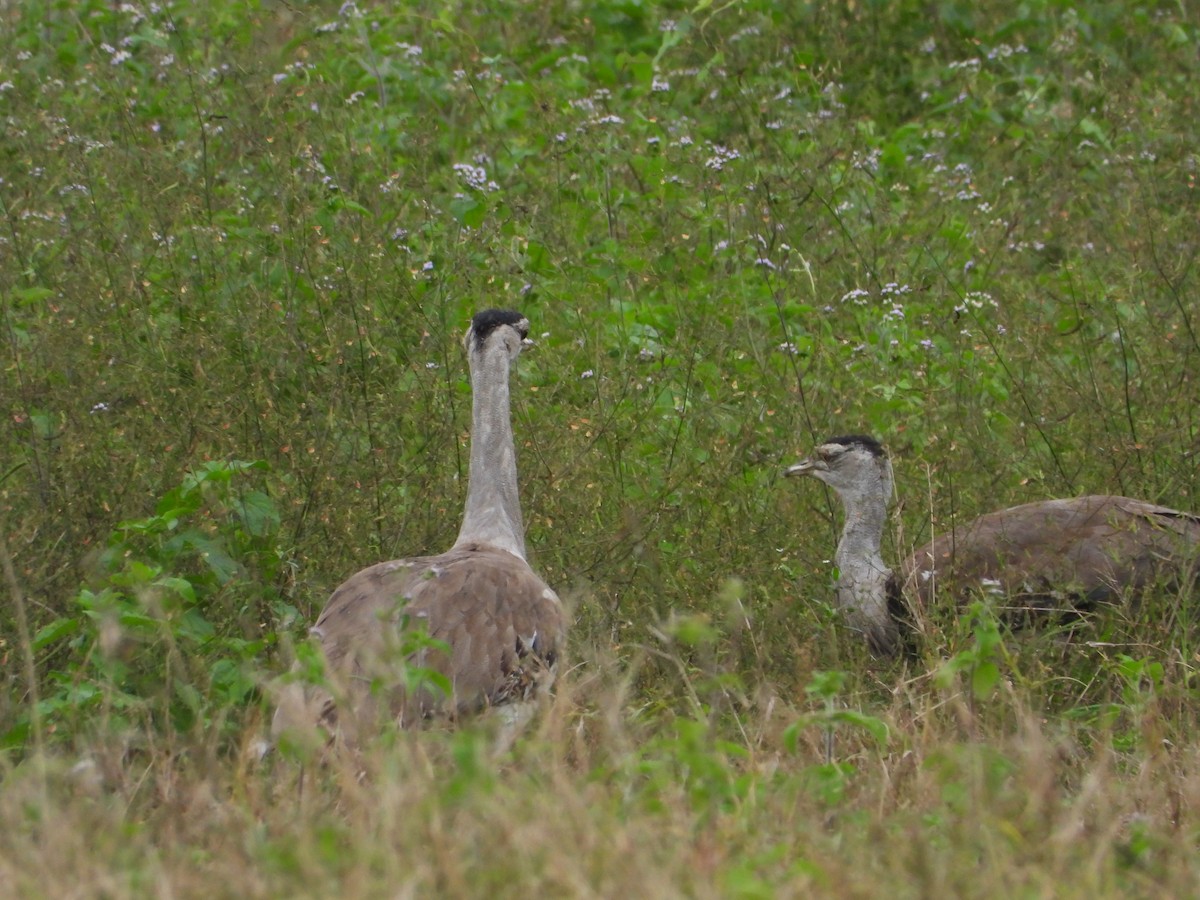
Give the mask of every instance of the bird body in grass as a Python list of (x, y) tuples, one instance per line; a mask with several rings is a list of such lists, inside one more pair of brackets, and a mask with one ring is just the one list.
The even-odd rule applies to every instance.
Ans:
[(432, 716), (456, 717), (491, 707), (501, 710), (507, 724), (520, 726), (551, 686), (564, 652), (567, 624), (560, 598), (526, 563), (510, 410), (509, 373), (527, 335), (530, 323), (517, 312), (489, 309), (475, 316), (465, 338), (472, 383), (472, 422), (470, 468), (464, 517), (456, 544), (443, 554), (382, 562), (355, 573), (334, 591), (311, 631), (324, 657), (327, 686), (293, 682), (283, 688), (273, 723), (273, 735), (314, 728), (352, 744), (381, 721), (392, 720), (405, 728)]
[(846, 509), (846, 522), (838, 548), (838, 603), (852, 626), (865, 634), (873, 651), (885, 655), (897, 651), (906, 602), (931, 606), (937, 594), (960, 596), (974, 587), (1005, 598), (1015, 611), (1085, 609), (1097, 603), (1112, 602), (1160, 583), (1195, 584), (1200, 573), (1200, 517), (1127, 497), (1095, 495), (1030, 503), (989, 513), (951, 530), (905, 556), (897, 573), (884, 564), (880, 552), (885, 517), (892, 490), (892, 467), (880, 443), (867, 435), (833, 437), (816, 448), (812, 456), (786, 469), (786, 475), (810, 475), (832, 486)]

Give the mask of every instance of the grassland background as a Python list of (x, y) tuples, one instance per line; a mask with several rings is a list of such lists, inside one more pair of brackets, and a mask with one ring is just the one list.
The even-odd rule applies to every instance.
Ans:
[[(837, 506), (817, 484), (783, 484), (778, 471), (827, 434), (870, 431), (891, 448), (899, 489), (886, 546), (892, 558), (957, 518), (1023, 500), (1090, 492), (1128, 493), (1183, 509), (1200, 509), (1198, 28), (1188, 3), (760, 2), (118, 3), (29, 1), (0, 4), (0, 515), (6, 600), (1, 610), (0, 881), (22, 896), (879, 896), (1191, 895), (1200, 879), (1195, 597), (1179, 591), (1036, 634), (1003, 634), (987, 614), (934, 609), (913, 661), (875, 662), (840, 629), (829, 605)], [(488, 754), (489, 724), (382, 738), (355, 767), (248, 758), (269, 711), (269, 680), (287, 667), (330, 589), (366, 563), (449, 547), (457, 530), (466, 480), (469, 392), (459, 340), (473, 312), (490, 305), (522, 309), (537, 341), (517, 365), (514, 416), (532, 561), (573, 607), (572, 670), (533, 733), (500, 761)]]

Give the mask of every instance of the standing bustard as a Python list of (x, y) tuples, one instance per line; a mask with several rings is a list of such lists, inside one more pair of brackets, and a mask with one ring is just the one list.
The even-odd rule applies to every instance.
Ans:
[(1030, 503), (986, 514), (935, 538), (903, 560), (898, 578), (882, 560), (880, 546), (893, 483), (891, 464), (879, 442), (865, 435), (833, 437), (816, 448), (812, 456), (784, 470), (786, 475), (812, 475), (832, 487), (842, 501), (847, 519), (837, 549), (837, 604), (846, 614), (852, 627), (864, 632), (874, 653), (891, 654), (898, 648), (898, 621), (905, 595), (931, 605), (936, 589), (958, 593), (978, 585), (1018, 600), (1031, 609), (1062, 608), (1060, 597), (1070, 597), (1077, 607), (1118, 599), (1124, 591), (1144, 589), (1161, 580), (1180, 582), (1196, 579), (1200, 541), (1200, 517), (1127, 497), (1095, 495)]
[[(312, 630), (324, 653), (331, 690), (293, 683), (283, 690), (271, 729), (276, 737), (289, 730), (321, 727), (353, 744), (361, 731), (385, 716), (407, 726), (433, 715), (453, 716), (502, 705), (507, 723), (517, 726), (531, 714), (539, 696), (550, 689), (565, 647), (566, 619), (559, 597), (527, 564), (510, 411), (509, 374), (530, 328), (527, 318), (512, 310), (487, 310), (476, 314), (464, 340), (469, 362), (473, 403), (469, 477), (464, 517), (456, 544), (442, 555), (386, 561), (357, 572), (334, 591)], [(450, 652), (429, 647), (411, 652), (402, 663), (438, 671), (452, 686), (449, 698), (427, 685), (413, 692), (406, 689), (398, 658), (405, 622), (421, 623), (430, 637), (445, 643)]]

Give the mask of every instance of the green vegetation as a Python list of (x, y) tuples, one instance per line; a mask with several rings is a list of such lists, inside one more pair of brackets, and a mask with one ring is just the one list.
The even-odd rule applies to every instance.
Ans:
[[(900, 495), (888, 544), (893, 559), (957, 517), (1043, 497), (1110, 491), (1200, 509), (1199, 26), (1187, 4), (898, 2), (359, 2), (17, 0), (0, 4), (0, 544), (4, 604), (0, 608), (0, 882), (9, 896), (1185, 896), (1200, 882), (1200, 673), (1194, 593), (1175, 591), (1036, 633), (1006, 633), (983, 606), (936, 610), (914, 660), (881, 664), (839, 628), (830, 604), (838, 505), (815, 484), (784, 484), (779, 470), (828, 434), (870, 431), (892, 450)], [(465, 487), (469, 389), (459, 341), (473, 311), (517, 307), (531, 318), (537, 345), (520, 359), (513, 399), (532, 562), (573, 606), (572, 667), (539, 723), (502, 759), (489, 754), (490, 723), (383, 736), (352, 765), (253, 754), (271, 711), (270, 684), (297, 657), (312, 662), (304, 631), (341, 578), (380, 559), (448, 548), (457, 531)]]

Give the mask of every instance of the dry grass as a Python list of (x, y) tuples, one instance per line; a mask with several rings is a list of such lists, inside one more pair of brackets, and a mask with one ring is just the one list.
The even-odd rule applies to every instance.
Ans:
[[(32, 757), (6, 772), (0, 802), (0, 875), (12, 896), (448, 896), (881, 896), (1187, 896), (1200, 875), (1195, 848), (1200, 791), (1200, 755), (1193, 744), (1177, 745), (1161, 710), (1146, 709), (1137, 748), (1118, 754), (1104, 733), (1039, 717), (1011, 687), (981, 705), (932, 689), (926, 678), (899, 679), (883, 715), (891, 736), (882, 753), (865, 735), (842, 728), (829, 743), (822, 728), (805, 729), (791, 750), (784, 731), (803, 711), (766, 692), (721, 723), (692, 728), (696, 720), (638, 714), (612, 661), (592, 661), (570, 677), (528, 735), (500, 760), (490, 757), (490, 723), (383, 736), (356, 760), (307, 765), (274, 756), (255, 764), (250, 755), (184, 737), (171, 746), (135, 751), (117, 737), (97, 741), (83, 756)], [(845, 776), (829, 779), (829, 749)], [(723, 741), (722, 731), (737, 731), (744, 739)]]

